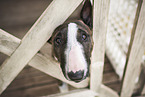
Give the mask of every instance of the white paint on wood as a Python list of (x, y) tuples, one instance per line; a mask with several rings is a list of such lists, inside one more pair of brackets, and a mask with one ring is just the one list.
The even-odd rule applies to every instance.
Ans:
[[(49, 43), (46, 43), (40, 50), (41, 54), (36, 54), (33, 58), (28, 64), (29, 65), (49, 75), (51, 75), (51, 76), (63, 81), (77, 88), (81, 88), (86, 87), (88, 86), (88, 82), (89, 80), (87, 79), (84, 81), (80, 83), (76, 83), (66, 80), (63, 75), (60, 67), (58, 62), (53, 59), (51, 55), (52, 55), (51, 51), (52, 47)], [(4, 53), (9, 56), (17, 49), (17, 46), (12, 47), (14, 46), (9, 46), (1, 44), (4, 48), (8, 47), (6, 48), (10, 49), (10, 53), (6, 53), (8, 52)], [(8, 42), (9, 45), (12, 41), (13, 43), (14, 41), (16, 45), (20, 45), (20, 42), (18, 42), (21, 40), (17, 38), (12, 36), (13, 35), (10, 35), (12, 39), (13, 40), (9, 41)], [(9, 40), (9, 35), (8, 37), (9, 34), (7, 32), (3, 31), (4, 32), (3, 35), (5, 32), (5, 40)], [(15, 39), (17, 40), (20, 40), (18, 41), (15, 42), (15, 40)], [(0, 35), (1, 36), (2, 36), (1, 32)], [(7, 33), (8, 35), (6, 35)], [(0, 50), (1, 52), (1, 48)]]
[(102, 84), (100, 90), (101, 88), (100, 93), (101, 94), (98, 94), (95, 92), (88, 89), (78, 89), (65, 93), (60, 93), (52, 95), (44, 96), (41, 97), (119, 97), (119, 96), (116, 92), (109, 88), (103, 85)]
[(97, 95), (98, 94), (88, 89), (78, 89), (80, 90), (75, 90), (65, 93), (56, 94), (47, 96), (41, 96), (44, 97), (96, 97)]
[[(103, 68), (104, 62), (105, 46), (106, 37), (107, 27), (108, 16), (109, 10), (109, 6), (110, 0), (94, 0), (94, 4), (93, 19), (93, 37), (94, 45), (92, 55), (92, 61), (91, 59), (92, 64), (91, 68), (96, 68), (96, 70), (91, 70), (90, 78), (91, 82), (90, 80), (90, 86), (91, 90), (98, 92), (99, 92), (99, 89), (102, 82)], [(94, 66), (97, 65), (99, 66)]]
[[(102, 79), (102, 75), (99, 73), (103, 73), (103, 64), (105, 63), (101, 62), (97, 62), (92, 64), (91, 64), (90, 68), (91, 72), (90, 70), (91, 74), (90, 83), (90, 89), (96, 91), (96, 88), (99, 88), (101, 85)], [(98, 81), (99, 83), (100, 84), (97, 83)], [(97, 92), (99, 92), (98, 90)]]
[(141, 65), (142, 57), (144, 53), (145, 47), (145, 3), (143, 0), (143, 2), (140, 13), (137, 25), (135, 32), (136, 33), (132, 33), (131, 45), (129, 51), (130, 52), (128, 56), (127, 67), (125, 71), (125, 75), (124, 77), (122, 89), (121, 93), (121, 97), (131, 97), (131, 96), (133, 92), (133, 90), (135, 86), (135, 81), (138, 76), (139, 76)]
[(9, 56), (14, 52), (19, 45), (21, 40), (15, 37), (1, 29), (0, 30), (0, 52), (1, 52)]
[[(10, 57), (10, 58), (3, 63), (0, 68), (0, 93), (2, 93), (6, 88), (14, 79), (19, 73), (26, 65), (39, 50), (45, 43), (50, 37), (53, 31), (56, 27), (64, 22), (71, 14), (77, 7), (82, 1), (83, 0), (54, 0), (44, 12), (24, 37), (22, 40), (20, 45), (16, 50)], [(57, 16), (56, 14), (57, 12)]]
[[(51, 49), (52, 46), (49, 44), (47, 43), (41, 48), (40, 53), (42, 54), (36, 54), (33, 58), (28, 64), (33, 67), (47, 74), (51, 75), (51, 76), (59, 79), (65, 82), (66, 82), (71, 85), (77, 88), (82, 88), (88, 86), (88, 79), (83, 82), (82, 82), (78, 84), (71, 82), (65, 79), (62, 73), (61, 72), (59, 65), (59, 63), (58, 63), (54, 60), (53, 59), (51, 56), (51, 51), (52, 47)], [(103, 85), (101, 85), (99, 97), (106, 97), (106, 93), (108, 97), (118, 97), (117, 93), (111, 89)], [(96, 70), (96, 68), (98, 69), (97, 71), (100, 72), (99, 69), (100, 71), (99, 67), (100, 65), (100, 68), (102, 68), (103, 64), (102, 66), (103, 63), (94, 63), (98, 65), (91, 65), (93, 66), (97, 66), (95, 67), (92, 67), (91, 71), (92, 70)], [(17, 45), (19, 45), (19, 42), (16, 42)], [(95, 74), (93, 75), (96, 79), (98, 77), (95, 77)], [(8, 38), (6, 35), (6, 39)], [(91, 82), (94, 83), (95, 86), (95, 82)], [(19, 40), (21, 39), (16, 38)], [(11, 52), (13, 53), (12, 50)], [(13, 42), (12, 40), (11, 42)], [(16, 50), (16, 47), (15, 48)]]

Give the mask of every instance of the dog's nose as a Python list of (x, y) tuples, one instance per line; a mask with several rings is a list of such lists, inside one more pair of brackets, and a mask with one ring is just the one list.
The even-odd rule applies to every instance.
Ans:
[(80, 70), (74, 73), (73, 71), (72, 73), (72, 71), (68, 73), (68, 76), (72, 81), (79, 82), (83, 79), (84, 73), (85, 72)]

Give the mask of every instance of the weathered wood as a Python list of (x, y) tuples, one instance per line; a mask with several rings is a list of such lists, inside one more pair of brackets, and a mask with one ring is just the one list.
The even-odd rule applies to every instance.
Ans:
[[(39, 51), (43, 54), (38, 54), (35, 56), (33, 58), (29, 63), (29, 65), (43, 72), (45, 72), (45, 73), (50, 75), (67, 83), (77, 88), (82, 88), (88, 86), (88, 82), (89, 80), (87, 79), (79, 83), (77, 83), (70, 81), (66, 80), (66, 78), (64, 77), (60, 67), (59, 63), (58, 63), (52, 58), (50, 53), (51, 49), (51, 45), (47, 44)], [(48, 50), (45, 49), (46, 47)], [(45, 50), (43, 50), (44, 48)]]
[[(39, 50), (50, 37), (53, 31), (58, 25), (62, 24), (77, 7), (82, 1), (83, 0), (54, 0), (44, 12), (41, 16), (32, 27), (25, 36), (21, 42), (20, 46), (16, 49), (16, 51), (12, 54), (10, 58), (3, 63), (0, 69), (0, 93), (2, 93), (6, 88), (18, 74), (25, 66), (31, 59)], [(57, 12), (57, 16), (56, 14)]]
[[(39, 54), (34, 55), (36, 56), (27, 64), (34, 63), (32, 64), (31, 65), (31, 66), (40, 70), (43, 72), (47, 73), (48, 74), (61, 80), (65, 82), (67, 82), (71, 85), (72, 85), (69, 81), (65, 80), (62, 74), (60, 75), (59, 73), (61, 72), (60, 69), (58, 62), (57, 65), (53, 59), (52, 60), (51, 53), (51, 45), (47, 43), (48, 44), (46, 44), (42, 47), (40, 51), (42, 54), (43, 55)], [(109, 85), (110, 85), (109, 83), (113, 81), (111, 80), (117, 81), (117, 76), (113, 75), (115, 76), (112, 76), (112, 73), (106, 73), (104, 76), (103, 83)], [(16, 84), (20, 82), (18, 81), (20, 80), (24, 80), (22, 79), (26, 76), (24, 76), (23, 72), (34, 72), (35, 73), (32, 73), (32, 74), (27, 75), (29, 76), (32, 75), (34, 75), (34, 74), (41, 77), (40, 75), (37, 75), (38, 73), (33, 71), (35, 70), (31, 69), (28, 68), (28, 70), (26, 70), (21, 73), (21, 77), (18, 77), (16, 81), (17, 81)], [(85, 84), (81, 86), (77, 84), (73, 85), (75, 87), (83, 87), (87, 86), (87, 82), (85, 82)], [(21, 85), (18, 85), (15, 87), (13, 87), (13, 85), (15, 86), (15, 84), (14, 84), (13, 83), (11, 87), (13, 88), (8, 89), (10, 90), (16, 88), (14, 89), (21, 87)], [(54, 63), (55, 64), (50, 64), (46, 62), (50, 60), (47, 59), (51, 59)], [(43, 57), (40, 57), (39, 60), (37, 60), (38, 59), (34, 59), (38, 56), (38, 57), (41, 56)], [(40, 60), (40, 59), (43, 59), (44, 58), (44, 56), (47, 61), (43, 60)], [(31, 83), (25, 83), (25, 85), (30, 85)], [(46, 63), (48, 64), (43, 64), (42, 66), (42, 64), (41, 62)], [(37, 66), (36, 64), (40, 64), (38, 63), (41, 63), (41, 64)], [(44, 65), (45, 70), (46, 71), (44, 71), (43, 67)], [(110, 75), (111, 77), (108, 80), (108, 78)], [(112, 87), (116, 87), (116, 85), (114, 86), (109, 86)], [(6, 39), (8, 38), (6, 35)], [(21, 40), (19, 39), (17, 38), (17, 40)], [(18, 45), (19, 45), (18, 41), (17, 44)], [(28, 82), (27, 79), (25, 80)], [(45, 80), (42, 81), (43, 83)], [(41, 83), (41, 80), (40, 82), (37, 83)], [(15, 50), (17, 48), (16, 46)], [(38, 61), (34, 62), (36, 60)], [(12, 40), (11, 42), (13, 42)], [(109, 65), (108, 63), (107, 65)], [(32, 77), (34, 76), (30, 76)], [(59, 70), (56, 70), (57, 69)], [(18, 92), (19, 94), (19, 91)]]
[[(125, 69), (125, 73), (123, 79), (123, 84), (121, 92), (121, 97), (131, 97), (131, 96), (133, 92), (133, 90), (135, 86), (135, 81), (139, 75), (141, 69), (140, 66), (141, 68), (141, 63), (142, 57), (144, 53), (145, 47), (145, 1), (143, 1), (143, 2), (140, 13), (139, 18), (137, 24), (137, 26), (135, 23), (136, 28), (135, 33), (132, 33), (131, 41), (129, 50), (128, 53), (129, 51), (127, 58), (127, 65)], [(137, 13), (139, 13), (138, 11)]]
[[(61, 69), (58, 62), (57, 62), (53, 59), (51, 55), (52, 55), (51, 52), (52, 46), (48, 43), (46, 43), (40, 50), (41, 54), (36, 54), (28, 64), (29, 65), (43, 72), (52, 76), (53, 77), (58, 78), (58, 79), (63, 81), (77, 88), (80, 88), (88, 86), (88, 79), (87, 79), (80, 83), (77, 83), (71, 82), (65, 79), (61, 71)], [(13, 37), (11, 42), (13, 42), (15, 38), (20, 41), (21, 40), (15, 37)], [(10, 54), (6, 53), (9, 57), (14, 51), (9, 51), (11, 52)], [(6, 36), (5, 39), (7, 39), (10, 37)], [(19, 45), (19, 43), (17, 40), (16, 44)], [(1, 46), (7, 47), (7, 45), (3, 45)], [(12, 50), (11, 46), (10, 45), (9, 49)], [(18, 47), (16, 45), (15, 48), (12, 49), (15, 49)], [(10, 41), (7, 42), (10, 43)], [(0, 50), (1, 52), (1, 48)]]
[(0, 52), (1, 52), (9, 56), (14, 52), (19, 45), (21, 40), (4, 31), (1, 29), (0, 30)]
[(55, 94), (56, 95), (42, 96), (45, 97), (119, 97), (119, 96), (116, 92), (109, 88), (103, 85), (101, 85), (101, 86), (100, 90), (101, 88), (99, 96), (98, 95), (96, 92), (86, 89), (84, 89), (76, 90), (65, 93)]
[[(106, 62), (107, 62), (105, 66), (104, 65), (105, 71), (104, 69), (105, 73), (103, 79), (103, 83), (108, 85), (110, 83), (114, 82), (119, 81), (117, 74), (116, 76), (113, 72), (109, 72), (112, 71), (113, 68), (111, 66), (108, 62), (110, 61), (106, 60)], [(46, 44), (42, 47), (40, 51), (41, 51), (43, 57), (43, 54), (46, 58), (47, 56), (47, 59), (52, 59), (50, 60), (54, 61), (51, 57), (51, 45), (47, 43), (48, 44)], [(8, 54), (6, 52), (6, 55), (10, 56), (13, 52), (13, 51), (9, 51), (12, 53)], [(8, 44), (12, 42), (13, 42), (13, 41), (16, 37), (13, 37), (14, 39), (12, 39), (12, 41), (7, 41), (10, 42)], [(30, 71), (28, 68), (29, 71), (33, 72), (33, 69), (30, 68)], [(61, 77), (62, 77), (64, 76), (59, 76), (59, 78), (58, 77), (56, 77), (61, 80)], [(53, 74), (55, 75), (52, 74), (50, 75), (54, 77), (55, 76), (57, 75)], [(9, 37), (6, 36), (5, 39), (7, 40)], [(38, 67), (34, 66), (34, 68), (40, 69)], [(19, 45), (19, 42), (16, 42), (17, 45)], [(9, 49), (13, 50), (12, 49), (11, 47), (7, 48)], [(47, 74), (50, 74), (48, 72), (50, 71), (48, 70), (47, 71)], [(47, 69), (50, 69), (49, 68), (49, 66), (47, 66)], [(17, 38), (17, 40), (21, 41), (20, 40), (20, 39)], [(28, 72), (26, 70), (22, 72)], [(12, 48), (14, 49), (18, 48), (16, 47), (14, 48)], [(43, 72), (44, 72), (42, 69), (40, 70)], [(21, 77), (19, 78), (23, 77), (21, 73)], [(8, 33), (6, 32), (2, 31), (5, 33)], [(53, 71), (53, 67), (51, 67), (52, 69)], [(2, 45), (5, 46), (7, 45)], [(1, 52), (1, 48), (0, 50)], [(38, 63), (40, 63), (39, 61)], [(59, 68), (58, 66), (57, 68)], [(36, 73), (38, 73), (37, 71)], [(74, 87), (76, 87), (75, 85)], [(30, 62), (31, 64), (31, 61)], [(29, 63), (28, 64), (29, 66)], [(109, 76), (111, 77), (108, 77)]]
[(104, 85), (101, 85), (101, 88), (99, 97), (119, 97), (119, 96), (116, 92), (109, 88)]
[[(117, 76), (113, 75), (112, 76), (112, 72), (108, 73), (105, 73), (104, 76), (103, 83), (107, 85), (108, 86), (116, 88), (115, 89), (120, 87), (116, 87), (118, 83), (114, 86), (111, 84), (109, 84), (113, 82), (111, 81), (115, 82), (113, 81), (117, 81)], [(54, 76), (58, 76), (56, 77), (61, 80), (63, 76), (61, 76), (56, 73), (52, 74), (51, 71), (51, 70), (55, 70), (55, 66), (56, 67), (60, 69), (58, 63), (56, 66), (53, 64), (43, 64), (46, 65), (45, 68), (46, 69), (45, 72), (45, 73), (50, 74), (54, 77)], [(47, 44), (44, 45), (40, 51), (42, 54), (41, 56), (45, 56), (48, 60), (49, 58), (53, 60), (50, 55), (51, 55), (51, 45), (47, 43)], [(41, 76), (37, 74), (39, 73), (35, 71), (34, 73), (34, 69), (29, 68), (27, 69), (22, 72), (20, 77), (18, 76), (19, 77), (15, 80), (18, 81), (23, 80), (24, 77), (26, 77), (26, 74), (25, 75), (22, 73), (29, 72), (27, 71), (32, 72), (28, 75), (27, 76), (34, 75), (32, 76), (30, 77), (32, 77), (35, 75), (39, 76)], [(8, 89), (10, 90), (12, 89), (21, 87), (21, 85), (17, 85), (17, 86), (14, 85), (18, 83), (20, 82), (16, 82), (15, 84), (11, 84), (13, 85), (9, 86), (13, 88)], [(32, 84), (30, 83), (25, 83), (25, 86), (28, 85)], [(29, 62), (28, 64), (34, 61), (35, 58), (34, 56), (34, 59)], [(113, 67), (110, 67), (109, 64), (106, 65), (108, 65), (107, 67), (104, 68), (108, 68), (108, 67), (109, 66), (110, 69), (111, 68)], [(35, 64), (33, 67), (39, 69)], [(72, 86), (76, 87), (79, 87), (77, 84)], [(40, 70), (43, 72), (45, 71), (42, 69)], [(51, 67), (50, 71), (49, 72), (49, 67)], [(42, 65), (43, 68), (43, 66), (41, 63), (39, 67)], [(41, 83), (41, 81), (40, 81), (37, 83)], [(61, 72), (59, 69), (58, 71)], [(18, 43), (17, 43), (18, 45), (20, 44)], [(43, 83), (44, 81), (44, 80), (42, 81)], [(119, 90), (120, 89), (116, 90), (119, 91)], [(42, 62), (37, 62), (40, 63)], [(67, 80), (62, 80), (65, 81)], [(7, 36), (6, 38), (8, 38)], [(19, 38), (18, 40), (20, 40)], [(57, 70), (55, 71), (57, 72)], [(69, 84), (71, 84), (70, 82)], [(14, 86), (15, 86), (14, 88), (13, 86)], [(110, 76), (112, 77), (109, 77)], [(19, 91), (18, 92), (19, 94)]]
[(74, 90), (66, 93), (54, 94), (56, 95), (42, 96), (43, 97), (96, 97), (97, 95), (98, 94), (88, 89), (80, 89), (78, 90)]
[(104, 63), (105, 44), (106, 39), (107, 25), (108, 18), (109, 6), (110, 0), (94, 0), (94, 4), (93, 17), (93, 37), (94, 45), (92, 54), (92, 58), (91, 62), (92, 62), (91, 66), (90, 83), (90, 89), (94, 91), (97, 91), (98, 93), (101, 83), (102, 83), (102, 79)]
[[(145, 84), (145, 73), (144, 72), (145, 72), (144, 70), (145, 68), (143, 66), (141, 66), (141, 71), (139, 77), (138, 77), (138, 82), (135, 84), (135, 89), (133, 90), (133, 95), (140, 95), (143, 90)], [(142, 64), (143, 65), (143, 64)]]

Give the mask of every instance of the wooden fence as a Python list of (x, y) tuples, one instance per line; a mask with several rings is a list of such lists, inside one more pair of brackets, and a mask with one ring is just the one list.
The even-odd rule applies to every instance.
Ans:
[[(106, 38), (107, 26), (109, 7), (110, 0), (94, 0), (93, 21), (93, 34), (94, 46), (92, 54), (92, 62), (91, 66), (90, 77), (83, 81), (79, 83), (70, 82), (64, 78), (59, 66), (57, 62), (54, 61), (51, 57), (51, 52), (46, 52), (44, 49), (46, 48), (51, 49), (51, 45), (46, 42), (50, 37), (54, 29), (59, 25), (63, 23), (80, 4), (84, 0), (53, 0), (52, 2), (32, 27), (27, 33), (23, 39), (21, 40), (13, 36), (2, 30), (0, 30), (0, 52), (10, 56), (0, 67), (0, 95), (7, 87), (21, 71), (27, 64), (58, 79), (59, 79), (75, 87), (80, 88), (86, 87), (90, 83), (90, 89), (79, 89), (79, 90), (63, 94), (58, 94), (54, 96), (68, 97), (75, 96), (77, 97), (81, 95), (84, 97), (94, 96), (105, 97), (129, 97), (132, 95), (135, 84), (135, 81), (138, 76), (140, 72), (140, 68), (141, 58), (143, 54), (145, 45), (145, 3), (144, 0), (138, 9), (134, 25), (134, 29), (133, 31), (129, 49), (128, 54), (125, 71), (122, 84), (121, 95), (118, 95), (116, 92), (102, 84), (102, 78), (104, 63), (105, 44)], [(37, 53), (39, 50), (44, 54)]]

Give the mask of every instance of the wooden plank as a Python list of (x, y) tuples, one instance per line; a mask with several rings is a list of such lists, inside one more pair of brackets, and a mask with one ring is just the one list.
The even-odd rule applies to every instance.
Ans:
[[(54, 77), (61, 80), (62, 81), (63, 81), (77, 88), (82, 88), (88, 86), (88, 82), (89, 80), (87, 77), (87, 79), (80, 82), (81, 83), (77, 83), (70, 81), (69, 81), (64, 77), (60, 67), (59, 63), (55, 62), (53, 58), (52, 59), (51, 54), (47, 54), (47, 52), (47, 51), (49, 51), (51, 49), (49, 49), (46, 51), (45, 49), (45, 51), (46, 53), (43, 53), (43, 56), (42, 54), (38, 54), (35, 56), (33, 58), (29, 63), (29, 65), (41, 71)], [(47, 46), (50, 47), (52, 46)], [(41, 51), (42, 53), (42, 50)]]
[(101, 85), (101, 88), (99, 97), (119, 97), (119, 96), (116, 92), (109, 88), (104, 85)]
[[(3, 63), (0, 69), (0, 95), (12, 81), (25, 66), (31, 59), (39, 50), (50, 37), (53, 31), (56, 27), (64, 22), (77, 7), (82, 1), (83, 0), (54, 0), (44, 12), (41, 16), (32, 27), (25, 36), (22, 41), (20, 45), (16, 50), (11, 56), (10, 58)], [(56, 14), (57, 12), (57, 16)]]
[[(143, 66), (141, 66), (141, 71), (139, 77), (138, 77), (138, 82), (135, 84), (135, 89), (133, 90), (133, 95), (140, 95), (143, 90), (145, 84), (145, 74), (143, 69), (145, 69)], [(143, 64), (142, 64), (143, 65)]]
[[(41, 54), (36, 54), (33, 58), (33, 59), (27, 64), (43, 72), (52, 76), (53, 77), (58, 78), (58, 79), (63, 81), (77, 88), (80, 88), (88, 86), (88, 83), (89, 79), (87, 79), (80, 83), (77, 83), (71, 82), (65, 79), (62, 73), (60, 68), (59, 63), (54, 60), (51, 55), (52, 55), (51, 52), (51, 48), (52, 46), (50, 44), (46, 43), (41, 49), (41, 51), (40, 49)], [(18, 45), (19, 45), (18, 41), (17, 44)], [(17, 48), (16, 46), (15, 50)], [(11, 53), (13, 53), (12, 50)], [(7, 45), (2, 45), (5, 46)], [(9, 56), (8, 53), (7, 55)], [(7, 36), (6, 38), (8, 38)]]
[[(27, 74), (24, 75), (24, 73), (29, 72), (31, 72), (31, 74), (27, 75), (32, 77), (37, 74), (38, 77), (39, 76), (41, 75), (38, 75), (37, 71), (36, 73), (35, 70), (33, 68), (27, 67), (26, 69), (22, 71), (20, 75), (19, 75), (15, 81), (17, 81), (16, 83), (14, 84), (14, 83), (9, 86), (12, 87), (12, 88), (8, 89), (9, 90), (13, 89), (13, 88), (13, 86), (16, 86), (14, 85), (20, 82), (17, 82), (21, 80), (23, 80), (24, 77), (26, 77), (28, 76), (24, 76)], [(59, 67), (58, 63), (56, 66), (53, 64), (51, 64), (47, 63), (49, 64), (43, 64), (47, 66), (44, 66), (45, 69), (46, 67), (46, 69), (45, 73), (50, 74), (52, 75), (50, 76), (54, 76), (52, 77), (59, 75), (58, 76), (57, 78), (61, 80), (62, 79), (60, 75), (57, 74), (62, 71), (58, 70), (56, 70), (56, 72), (59, 71), (58, 73), (54, 73), (54, 75), (51, 73), (51, 70), (55, 70), (55, 67), (59, 68)], [(116, 88), (115, 89), (119, 87), (115, 87), (118, 85), (113, 86), (113, 85), (112, 83), (110, 85), (110, 82), (112, 82), (112, 81), (112, 77), (113, 77), (114, 80), (115, 78), (114, 82), (115, 81), (117, 80), (117, 76), (115, 77), (112, 76), (112, 71), (111, 73), (110, 71), (109, 75), (108, 73), (104, 74), (104, 78), (103, 81), (104, 79), (103, 83), (112, 88)], [(47, 59), (51, 58), (52, 60), (51, 56), (51, 52), (50, 48), (51, 50), (51, 45), (47, 43), (47, 44), (44, 45), (40, 51), (44, 57), (45, 55)], [(36, 68), (39, 69), (36, 65), (32, 66)], [(14, 87), (14, 88), (20, 88), (20, 87), (21, 86), (17, 85), (19, 87)], [(33, 62), (34, 60), (31, 60), (29, 63)], [(26, 83), (26, 85), (31, 85), (28, 83)], [(79, 87), (78, 85), (74, 85), (75, 88), (76, 86)], [(26, 82), (30, 82), (27, 80), (26, 78)], [(40, 64), (40, 66), (42, 65), (43, 68), (43, 66), (44, 65)], [(109, 78), (111, 80), (108, 80), (108, 76)], [(46, 63), (44, 60), (42, 61)], [(50, 70), (49, 72), (49, 68), (51, 68)], [(38, 64), (41, 63), (39, 62), (38, 62)], [(44, 72), (43, 70), (40, 71)], [(32, 74), (33, 76), (30, 75)], [(38, 82), (39, 83), (42, 81)], [(18, 42), (17, 44), (19, 44)], [(33, 58), (35, 59), (35, 57)], [(107, 65), (109, 65), (108, 63)], [(63, 81), (65, 81), (64, 79)], [(71, 84), (70, 82), (69, 84)], [(110, 69), (110, 66), (109, 67)]]
[(19, 45), (21, 40), (4, 31), (1, 29), (0, 30), (0, 52), (1, 52), (9, 56), (14, 52)]
[(42, 96), (43, 97), (119, 97), (119, 96), (116, 92), (109, 88), (103, 85), (102, 84), (100, 90), (101, 88), (100, 93), (101, 94), (97, 94), (97, 93), (87, 89), (80, 89), (74, 90), (66, 93), (54, 94), (56, 95)]
[[(21, 70), (23, 71), (16, 77), (18, 78), (14, 80), (17, 80), (22, 79), (27, 77), (31, 77), (43, 75), (44, 73), (39, 71), (36, 69), (29, 66), (30, 67), (27, 66), (23, 69), (25, 70)], [(29, 74), (28, 75), (28, 73), (29, 73)]]
[(90, 83), (90, 89), (94, 91), (97, 91), (98, 93), (101, 84), (102, 82), (103, 68), (104, 63), (105, 43), (106, 39), (107, 25), (108, 18), (109, 6), (110, 0), (94, 0), (94, 4), (93, 17), (93, 37), (94, 45), (92, 53), (92, 58), (91, 62), (92, 62), (91, 66)]
[[(105, 62), (105, 67), (104, 65), (105, 70), (103, 70), (108, 72), (104, 74), (103, 79), (103, 83), (109, 85), (107, 84), (112, 83), (112, 80), (114, 82), (119, 80), (117, 75), (113, 75), (115, 74), (111, 71), (113, 70), (111, 66), (108, 62), (110, 62), (106, 59), (105, 59), (107, 63), (107, 65)], [(51, 49), (51, 45), (47, 43), (48, 44), (44, 45), (40, 51), (42, 54), (43, 56), (44, 54), (47, 58), (48, 60), (51, 56), (51, 50), (47, 50), (50, 49)], [(23, 76), (23, 73), (26, 74), (24, 73), (30, 71), (32, 75), (32, 71), (33, 73), (37, 72), (35, 73), (39, 73), (36, 71), (34, 72), (34, 69), (32, 68), (28, 69), (26, 69), (22, 72), (20, 78), (19, 75), (17, 79), (19, 79), (25, 77), (26, 75)], [(14, 52), (13, 51), (9, 51), (12, 52), (9, 54), (5, 54), (9, 56), (10, 55), (12, 55), (10, 54)], [(39, 68), (34, 65), (34, 68), (40, 69)], [(52, 73), (51, 72), (51, 70), (50, 73), (48, 73), (49, 71), (47, 70), (47, 75), (48, 74)], [(54, 74), (55, 75), (52, 74), (50, 75), (54, 77), (56, 75)], [(19, 45), (19, 42), (16, 42), (17, 45)], [(10, 38), (6, 36), (6, 40), (8, 38)], [(21, 41), (20, 40), (20, 39), (17, 38), (17, 40)], [(10, 47), (8, 48), (12, 50), (12, 48)], [(13, 38), (12, 41), (8, 41), (11, 42), (13, 42)], [(48, 70), (49, 66), (47, 66), (47, 68)], [(61, 77), (58, 78), (61, 80)], [(43, 70), (40, 71), (45, 72)], [(54, 68), (52, 67), (51, 67), (52, 69)], [(15, 38), (17, 37), (12, 37)], [(5, 46), (7, 45), (2, 45)], [(16, 46), (15, 49), (17, 48)], [(6, 33), (5, 31), (4, 33)], [(39, 61), (38, 63), (40, 63)]]
[(78, 89), (80, 90), (75, 90), (65, 93), (56, 94), (47, 96), (41, 96), (44, 97), (96, 97), (97, 95), (98, 94), (88, 89)]
[[(131, 96), (133, 92), (133, 90), (135, 86), (135, 81), (139, 75), (139, 74), (141, 70), (141, 63), (142, 57), (144, 53), (145, 47), (145, 1), (143, 1), (143, 2), (140, 13), (139, 17), (138, 22), (134, 22), (137, 23), (133, 26), (136, 26), (136, 29), (134, 33), (132, 33), (131, 41), (129, 50), (128, 53), (129, 51), (127, 58), (127, 65), (125, 69), (125, 73), (123, 79), (123, 83), (121, 93), (121, 97), (131, 97)], [(139, 13), (138, 11), (137, 13)], [(138, 14), (137, 15), (138, 17)]]

